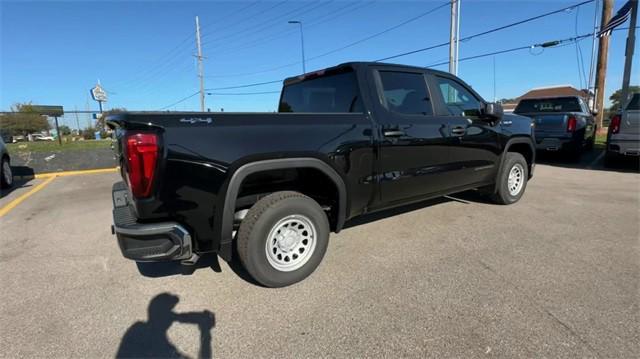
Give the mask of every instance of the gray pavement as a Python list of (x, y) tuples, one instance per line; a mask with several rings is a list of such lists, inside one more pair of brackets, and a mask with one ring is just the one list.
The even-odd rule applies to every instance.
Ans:
[[(640, 174), (539, 165), (522, 201), (509, 207), (487, 204), (472, 193), (368, 217), (331, 238), (326, 257), (317, 271), (302, 283), (283, 289), (265, 289), (245, 280), (224, 262), (191, 273), (154, 278), (142, 276), (134, 263), (123, 259), (109, 228), (111, 221), (110, 185), (118, 179), (116, 173), (58, 178), (0, 219), (0, 355), (4, 357), (113, 357), (116, 353), (135, 354), (145, 342), (165, 343), (166, 355), (174, 348), (194, 358), (202, 346), (211, 348), (214, 357), (569, 357), (640, 358), (640, 247)], [(200, 334), (212, 320), (207, 310), (216, 318), (210, 337)], [(168, 296), (156, 297), (163, 292), (179, 297), (176, 305)]]

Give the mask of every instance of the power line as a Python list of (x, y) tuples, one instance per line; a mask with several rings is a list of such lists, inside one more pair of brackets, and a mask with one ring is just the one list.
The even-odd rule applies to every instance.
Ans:
[(338, 48), (324, 53), (307, 59), (309, 61), (323, 57), (333, 53), (341, 51), (348, 48), (359, 44), (372, 39), (381, 35), (385, 34), (398, 28), (408, 24), (419, 19), (436, 11), (442, 8), (450, 5), (450, 2), (446, 2), (438, 6), (411, 18), (391, 27), (379, 32)]
[[(207, 41), (203, 42), (203, 45), (230, 39), (240, 36), (247, 33), (260, 33), (271, 28), (276, 24), (282, 22), (288, 18), (297, 17), (300, 15), (312, 12), (317, 9), (324, 6), (328, 3), (335, 1), (333, 0), (329, 0), (328, 2), (324, 3), (305, 2), (303, 5), (294, 9), (253, 25), (237, 31), (231, 34), (225, 36), (221, 36), (217, 38), (210, 39)], [(215, 46), (218, 48), (226, 44), (219, 44)], [(248, 34), (244, 36), (250, 35)]]
[[(377, 2), (377, 0), (372, 1), (348, 2), (346, 5), (328, 12), (312, 19), (306, 20), (302, 15), (305, 25), (305, 30), (327, 22), (331, 21)], [(287, 26), (287, 28), (281, 31), (271, 34), (240, 44), (239, 46), (228, 48), (224, 51), (223, 55), (228, 55), (246, 49), (254, 48), (257, 46), (261, 46), (278, 39), (282, 38), (299, 31)], [(216, 75), (215, 77), (231, 77), (235, 75)], [(325, 6), (324, 2), (322, 5)]]
[[(468, 41), (474, 38), (486, 35), (495, 32), (526, 23), (548, 16), (569, 10), (595, 1), (596, 0), (586, 0), (586, 1), (556, 10), (515, 22), (478, 33), (462, 38), (459, 41), (463, 42)], [(374, 61), (377, 62), (384, 61), (413, 54), (430, 50), (449, 45), (449, 41), (423, 48), (410, 51), (390, 56), (376, 60)]]
[(223, 90), (234, 89), (252, 87), (269, 84), (277, 83), (281, 83), (283, 81), (281, 80), (275, 80), (273, 81), (269, 81), (257, 83), (255, 83), (240, 85), (226, 87), (212, 88), (206, 89), (207, 91), (214, 90)]
[(225, 96), (244, 95), (255, 95), (270, 94), (274, 94), (282, 92), (280, 91), (265, 91), (261, 92), (252, 92), (232, 93), (223, 93), (211, 92), (207, 92), (207, 95)]
[[(307, 61), (311, 61), (354, 46), (389, 32), (401, 27), (432, 13), (444, 7), (449, 5), (449, 1), (427, 11), (402, 22), (389, 28), (348, 44), (313, 57), (307, 59)], [(269, 72), (299, 64), (302, 61), (298, 61), (282, 65), (261, 71), (257, 71), (251, 74), (257, 74), (267, 72)]]
[[(544, 43), (541, 43), (518, 47), (486, 53), (478, 55), (471, 56), (459, 59), (459, 61), (463, 61), (501, 54), (529, 49), (538, 48), (552, 48), (561, 46), (565, 46), (563, 44), (576, 42), (593, 35), (592, 33), (582, 35), (560, 40), (549, 41)], [(425, 66), (428, 67), (432, 67), (444, 65), (450, 63), (447, 61)]]
[(164, 107), (160, 108), (160, 110), (164, 110), (168, 108), (172, 107), (185, 101), (195, 96), (200, 94), (200, 91), (196, 91), (196, 92), (175, 102), (171, 104)]

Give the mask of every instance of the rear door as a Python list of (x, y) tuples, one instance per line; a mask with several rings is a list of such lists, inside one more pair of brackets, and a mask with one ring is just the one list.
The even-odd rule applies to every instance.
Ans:
[(375, 85), (371, 89), (375, 116), (379, 126), (379, 160), (377, 166), (377, 175), (380, 191), (380, 201), (376, 207), (391, 205), (441, 191), (448, 186), (447, 174), (449, 161), (447, 145), (448, 127), (446, 119), (435, 115), (433, 110), (432, 97), (428, 90), (424, 71), (385, 66), (383, 67), (371, 67), (370, 74)]
[(435, 74), (430, 77), (430, 83), (437, 107), (438, 114), (447, 120), (449, 127), (449, 146), (450, 166), (452, 173), (448, 182), (451, 189), (486, 182), (492, 182), (495, 178), (501, 148), (498, 137), (499, 121), (492, 122), (480, 118), (484, 103), (480, 97), (457, 78), (441, 74)]

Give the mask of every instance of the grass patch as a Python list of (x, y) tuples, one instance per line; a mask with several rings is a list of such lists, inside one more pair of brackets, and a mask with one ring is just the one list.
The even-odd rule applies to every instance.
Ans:
[(78, 151), (94, 149), (110, 148), (111, 142), (110, 138), (103, 140), (89, 140), (70, 142), (63, 141), (61, 146), (57, 141), (20, 142), (6, 145), (9, 153), (47, 152), (55, 152)]

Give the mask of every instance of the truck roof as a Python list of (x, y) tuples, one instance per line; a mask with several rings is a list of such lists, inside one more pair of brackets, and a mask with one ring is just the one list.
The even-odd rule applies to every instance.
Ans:
[(304, 80), (307, 77), (312, 77), (319, 76), (327, 72), (339, 70), (343, 68), (351, 68), (356, 69), (356, 68), (372, 66), (391, 67), (399, 67), (424, 71), (436, 74), (448, 75), (450, 73), (425, 67), (415, 66), (400, 64), (366, 61), (355, 61), (353, 62), (347, 62), (339, 64), (338, 65), (314, 71), (299, 75), (289, 77), (284, 79), (284, 83), (285, 85)]

